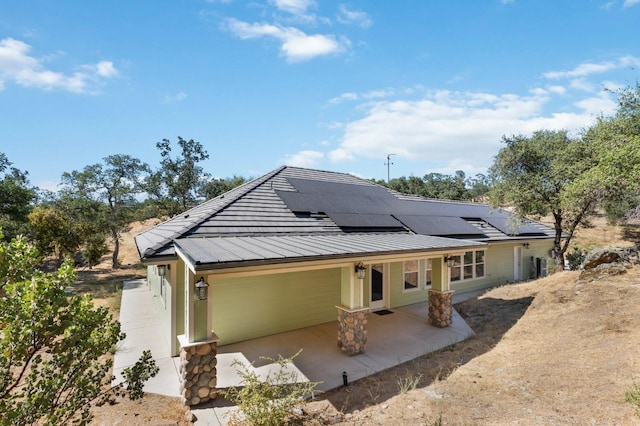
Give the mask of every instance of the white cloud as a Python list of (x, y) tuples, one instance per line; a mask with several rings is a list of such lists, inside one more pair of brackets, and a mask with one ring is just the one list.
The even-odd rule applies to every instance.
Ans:
[(317, 165), (320, 161), (324, 159), (324, 154), (321, 152), (309, 150), (304, 150), (297, 153), (286, 155), (283, 161), (284, 164), (289, 166), (302, 167), (308, 168)]
[(362, 28), (367, 28), (373, 25), (373, 21), (366, 12), (355, 10), (349, 10), (346, 5), (342, 4), (339, 7), (339, 13), (337, 17), (338, 22), (345, 24), (354, 24), (359, 26)]
[(394, 95), (395, 91), (392, 89), (381, 89), (379, 90), (374, 90), (367, 92), (363, 94), (363, 97), (367, 99), (374, 99), (385, 98)]
[(165, 96), (163, 100), (165, 103), (169, 103), (178, 102), (183, 100), (187, 98), (188, 95), (185, 92), (181, 91), (174, 95), (169, 95)]
[(293, 27), (286, 27), (278, 24), (250, 23), (244, 22), (233, 18), (226, 19), (227, 28), (238, 37), (242, 39), (252, 39), (264, 37), (271, 37), (281, 41), (281, 53), (291, 62), (295, 62), (307, 60), (320, 56), (344, 52), (349, 46), (349, 41), (346, 39), (338, 39), (332, 35), (327, 35), (319, 34), (309, 35), (298, 29)]
[[(549, 79), (562, 79), (581, 78), (586, 77), (592, 74), (602, 73), (616, 69), (627, 67), (631, 67), (640, 66), (640, 59), (632, 56), (625, 56), (613, 61), (608, 61), (597, 63), (589, 63), (589, 62), (581, 64), (572, 70), (566, 71), (555, 71), (544, 73), (543, 76)], [(633, 0), (639, 2), (640, 4), (640, 0)]]
[(102, 77), (108, 78), (118, 76), (119, 73), (117, 69), (116, 69), (111, 61), (101, 61), (95, 66), (97, 74)]
[(566, 88), (562, 86), (554, 85), (555, 86), (551, 86), (547, 87), (547, 90), (552, 93), (559, 94), (561, 95), (566, 93)]
[(290, 13), (294, 15), (305, 15), (308, 9), (317, 5), (314, 0), (270, 0), (270, 3), (280, 10)]
[(623, 6), (626, 7), (630, 7), (637, 4), (640, 4), (640, 0), (625, 0)]
[(593, 92), (596, 90), (596, 86), (591, 82), (584, 78), (576, 78), (578, 79), (574, 79), (570, 80), (569, 84), (571, 88), (576, 89), (587, 92)]
[(102, 61), (96, 64), (81, 66), (79, 71), (67, 75), (63, 73), (48, 70), (42, 64), (43, 60), (30, 56), (31, 46), (19, 40), (11, 38), (0, 39), (0, 89), (4, 88), (6, 82), (10, 81), (24, 87), (33, 87), (46, 90), (59, 89), (77, 93), (96, 93), (95, 85), (107, 78), (118, 76), (118, 72), (111, 61)]
[(502, 135), (519, 134), (529, 134), (540, 129), (577, 131), (592, 123), (597, 114), (609, 113), (615, 109), (615, 103), (607, 92), (575, 102), (573, 112), (545, 113), (544, 109), (550, 101), (550, 96), (559, 89), (535, 90), (528, 96), (474, 92), (432, 91), (419, 100), (381, 101), (369, 106), (363, 118), (346, 124), (340, 145), (327, 155), (330, 160), (336, 162), (350, 161), (360, 157), (372, 159), (383, 157), (385, 153), (393, 152), (406, 161), (435, 163), (443, 170), (455, 171), (464, 166), (463, 170), (481, 172), (491, 164), (492, 158), (500, 148)]
[(345, 101), (350, 101), (357, 100), (359, 97), (357, 93), (353, 92), (347, 92), (340, 95), (329, 100), (329, 102), (333, 104), (337, 104), (341, 103)]

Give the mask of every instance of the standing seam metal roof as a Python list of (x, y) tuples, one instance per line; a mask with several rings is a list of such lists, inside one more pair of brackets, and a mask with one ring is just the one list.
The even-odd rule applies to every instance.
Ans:
[[(337, 258), (349, 256), (358, 256), (393, 253), (405, 253), (450, 250), (460, 250), (468, 248), (482, 248), (486, 243), (429, 236), (408, 234), (344, 234), (338, 235), (239, 237), (195, 238), (178, 239), (174, 243), (187, 258), (199, 269), (211, 269), (251, 264), (304, 261), (325, 258)], [(251, 244), (255, 250), (249, 251), (244, 248), (247, 244)], [(285, 255), (281, 251), (283, 246), (289, 247)]]
[[(228, 240), (217, 249), (226, 248), (231, 241), (246, 251), (240, 255), (238, 246), (230, 248), (236, 257), (245, 258), (268, 249), (284, 257), (294, 256), (301, 250), (332, 256), (333, 235), (369, 233), (415, 236), (419, 234), (472, 239), (479, 241), (497, 241), (524, 238), (551, 238), (554, 231), (537, 223), (524, 227), (532, 234), (509, 236), (499, 228), (506, 228), (508, 213), (494, 210), (485, 205), (452, 201), (429, 200), (413, 195), (401, 194), (352, 175), (284, 166), (174, 217), (134, 237), (142, 260), (160, 259), (166, 256), (175, 256), (174, 242), (189, 239), (214, 239), (224, 237)], [(320, 210), (332, 208), (337, 211), (303, 211), (306, 202)], [(268, 241), (267, 246), (260, 237), (297, 236), (290, 240), (282, 238)], [(378, 196), (384, 205), (397, 210), (392, 212), (375, 204)], [(302, 211), (293, 211), (288, 202), (300, 204)], [(406, 241), (402, 240), (394, 249), (402, 251)], [(322, 235), (330, 236), (330, 240), (312, 239)], [(384, 250), (390, 250), (394, 243), (388, 241)], [(314, 191), (328, 191), (314, 198)], [(359, 239), (359, 243), (368, 245), (368, 240)], [(389, 227), (399, 218), (398, 226)], [(375, 245), (366, 249), (375, 252)], [(498, 227), (487, 222), (490, 218)], [(350, 204), (348, 194), (354, 198)], [(440, 229), (444, 223), (448, 229)]]

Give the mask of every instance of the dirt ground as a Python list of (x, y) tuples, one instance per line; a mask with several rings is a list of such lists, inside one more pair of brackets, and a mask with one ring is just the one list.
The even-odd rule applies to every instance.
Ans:
[[(636, 266), (623, 275), (589, 283), (577, 283), (578, 272), (564, 272), (539, 280), (496, 288), (455, 306), (475, 332), (475, 336), (463, 342), (321, 395), (305, 407), (305, 417), (295, 422), (300, 424), (381, 425), (443, 425), (640, 424), (637, 408), (625, 401), (625, 393), (640, 383), (640, 318), (636, 313), (640, 302), (640, 268)], [(185, 410), (176, 398), (147, 394), (141, 402), (121, 401), (113, 406), (96, 408), (94, 424), (186, 425)], [(601, 220), (596, 228), (579, 231), (577, 241), (583, 248), (627, 246), (640, 240), (637, 228), (606, 227)], [(135, 268), (136, 260), (125, 260), (136, 251), (130, 247), (122, 257), (129, 266), (119, 271), (116, 277), (142, 275), (145, 271)], [(94, 276), (105, 280), (112, 279), (107, 267)]]

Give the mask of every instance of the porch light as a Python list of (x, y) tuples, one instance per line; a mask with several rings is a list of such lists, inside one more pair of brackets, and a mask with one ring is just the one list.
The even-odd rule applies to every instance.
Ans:
[(166, 275), (167, 269), (167, 265), (157, 265), (157, 271), (159, 276), (161, 277), (165, 277)]
[(362, 262), (359, 262), (355, 267), (355, 272), (357, 276), (357, 278), (362, 280), (363, 279), (365, 278), (366, 269)]
[(203, 277), (201, 277), (195, 284), (195, 294), (196, 300), (207, 300), (208, 294), (208, 288), (209, 286), (205, 281)]
[(530, 244), (527, 242), (523, 244), (523, 246), (525, 249), (529, 249)]
[(444, 257), (444, 261), (445, 261), (448, 267), (453, 267), (455, 264), (455, 259), (453, 256), (449, 255), (448, 255)]

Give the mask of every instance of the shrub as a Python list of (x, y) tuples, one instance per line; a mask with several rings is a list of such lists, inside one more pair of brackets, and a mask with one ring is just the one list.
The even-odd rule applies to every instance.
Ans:
[(575, 246), (577, 247), (573, 247), (573, 251), (567, 254), (566, 257), (570, 270), (579, 270), (585, 258), (585, 254), (581, 251), (579, 247)]
[[(236, 368), (242, 380), (242, 387), (233, 387), (220, 391), (221, 395), (237, 405), (241, 413), (250, 425), (276, 426), (286, 424), (286, 419), (293, 414), (295, 408), (304, 404), (306, 398), (313, 396), (314, 390), (317, 383), (309, 382), (298, 382), (297, 373), (286, 368), (300, 352), (289, 358), (279, 356), (277, 360), (264, 358), (279, 365), (275, 374), (271, 371), (263, 381), (255, 371), (252, 365), (248, 366), (236, 360), (231, 364)], [(240, 422), (240, 417), (237, 413), (233, 413), (231, 422)]]

